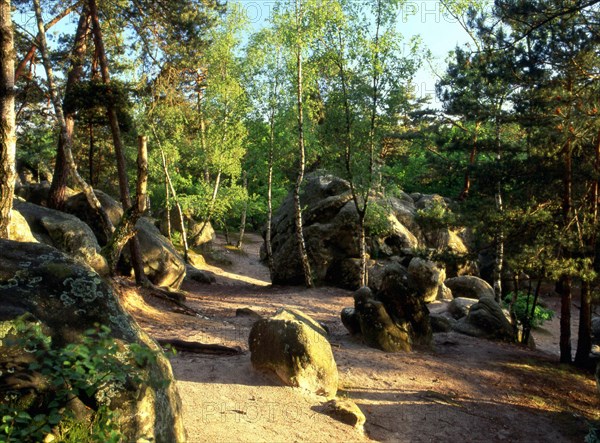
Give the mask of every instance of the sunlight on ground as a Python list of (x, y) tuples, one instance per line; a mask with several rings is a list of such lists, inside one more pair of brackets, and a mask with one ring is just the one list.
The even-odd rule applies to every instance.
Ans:
[(228, 272), (219, 268), (214, 269), (219, 269), (218, 274), (219, 276), (236, 281), (255, 285), (260, 286), (267, 286), (271, 285), (271, 281), (262, 280), (246, 276)]

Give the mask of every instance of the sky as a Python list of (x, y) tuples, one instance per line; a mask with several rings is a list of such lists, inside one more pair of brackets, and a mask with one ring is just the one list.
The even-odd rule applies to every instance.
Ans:
[[(468, 42), (469, 38), (467, 34), (457, 21), (445, 11), (439, 0), (407, 0), (402, 7), (397, 22), (397, 27), (408, 42), (412, 36), (420, 35), (425, 46), (431, 51), (433, 57), (431, 65), (423, 66), (417, 74), (415, 80), (416, 93), (418, 97), (430, 96), (433, 107), (438, 107), (435, 97), (435, 84), (437, 76), (444, 72), (445, 60), (449, 52), (457, 46)], [(241, 5), (254, 29), (261, 27), (269, 17), (276, 0), (230, 0), (230, 4), (235, 2)]]

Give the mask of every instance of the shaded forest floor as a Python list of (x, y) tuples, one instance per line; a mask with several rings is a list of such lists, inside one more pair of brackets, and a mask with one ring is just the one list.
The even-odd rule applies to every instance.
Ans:
[[(338, 317), (342, 308), (353, 305), (351, 292), (328, 287), (306, 290), (301, 288), (269, 286), (267, 269), (258, 262), (259, 236), (249, 235), (242, 252), (226, 247), (219, 238), (213, 251), (219, 259), (204, 268), (216, 274), (216, 285), (187, 284), (182, 288), (189, 293), (187, 304), (202, 312), (202, 317), (193, 317), (173, 312), (172, 307), (122, 281), (123, 304), (153, 338), (179, 339), (241, 347), (245, 352), (237, 356), (211, 356), (181, 352), (170, 358), (184, 406), (184, 419), (190, 443), (202, 442), (381, 441), (421, 442), (440, 441), (581, 442), (588, 431), (588, 420), (600, 420), (600, 401), (592, 375), (556, 363), (557, 357), (551, 353), (557, 341), (555, 322), (536, 334), (541, 350), (531, 350), (450, 333), (436, 334), (433, 349), (403, 354), (388, 354), (367, 347), (357, 338), (349, 336)], [(266, 317), (284, 306), (300, 309), (327, 325), (340, 377), (339, 396), (349, 397), (362, 409), (367, 419), (364, 434), (322, 413), (325, 399), (283, 386), (272, 376), (255, 371), (251, 366), (247, 340), (254, 318), (236, 315), (236, 308), (249, 308)]]

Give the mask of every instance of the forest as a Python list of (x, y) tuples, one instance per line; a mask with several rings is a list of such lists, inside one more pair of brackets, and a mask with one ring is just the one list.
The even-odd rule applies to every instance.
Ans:
[[(160, 290), (161, 284), (147, 280), (135, 225), (144, 215), (164, 220), (164, 234), (190, 265), (202, 238), (216, 229), (231, 249), (242, 251), (249, 234), (262, 235), (262, 258), (273, 283), (292, 283), (308, 288), (333, 283), (320, 275), (309, 223), (313, 207), (304, 185), (315, 177), (329, 176), (341, 179), (356, 220), (352, 232), (357, 281), (352, 290), (369, 285), (376, 252), (374, 238), (392, 233), (390, 201), (432, 195), (443, 196), (415, 212), (422, 230), (464, 231), (465, 251), (415, 245), (409, 255), (453, 268), (486, 261), (493, 298), (507, 308), (515, 326), (521, 305), (514, 341), (526, 343), (539, 318), (536, 310), (545, 291), (556, 291), (559, 301), (560, 335), (556, 354), (561, 362), (593, 374), (599, 359), (594, 350), (594, 310), (600, 299), (600, 111), (600, 3), (596, 0), (439, 0), (443, 13), (465, 32), (467, 42), (452, 49), (436, 73), (435, 97), (419, 92), (417, 76), (433, 64), (431, 51), (419, 36), (403, 36), (402, 18), (410, 4), (401, 0), (283, 0), (271, 2), (259, 27), (248, 14), (248, 2), (209, 0), (70, 0), (0, 0), (0, 76), (2, 124), (0, 128), (0, 239), (9, 239), (13, 201), (27, 181), (45, 184), (44, 207), (67, 212), (74, 189), (82, 193), (99, 220), (99, 250), (112, 278), (120, 274), (120, 259), (126, 252), (140, 290)], [(278, 212), (289, 208), (299, 278), (286, 280), (276, 268)], [(105, 206), (104, 193), (121, 202), (122, 216), (116, 220)], [(173, 299), (173, 291), (162, 290), (162, 297)]]

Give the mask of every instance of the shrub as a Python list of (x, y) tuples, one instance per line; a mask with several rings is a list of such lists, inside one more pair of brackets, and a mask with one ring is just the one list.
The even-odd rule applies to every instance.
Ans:
[(365, 227), (366, 235), (371, 236), (385, 236), (391, 233), (392, 226), (388, 217), (390, 210), (376, 202), (370, 202), (365, 218)]
[[(529, 320), (531, 327), (539, 327), (546, 321), (551, 320), (554, 316), (555, 312), (552, 310), (544, 307), (537, 304), (534, 311), (533, 317), (529, 318), (531, 314), (531, 310), (533, 301), (533, 296), (528, 296), (524, 292), (519, 292), (516, 300), (513, 306), (514, 313), (517, 319), (522, 324), (526, 324)], [(514, 294), (510, 293), (504, 298), (504, 307), (509, 308), (511, 302)]]
[[(4, 391), (5, 397), (0, 405), (0, 442), (42, 442), (48, 434), (52, 433), (62, 442), (117, 442), (123, 439), (116, 421), (116, 413), (108, 408), (111, 396), (140, 382), (139, 368), (156, 357), (155, 353), (146, 347), (132, 345), (127, 349), (110, 336), (110, 328), (103, 326), (86, 331), (82, 342), (54, 348), (50, 337), (44, 333), (39, 323), (33, 323), (18, 319), (7, 336), (3, 338), (3, 351), (28, 353), (26, 366), (19, 369), (27, 377), (40, 380), (33, 387), (37, 395), (24, 394), (15, 389)], [(81, 399), (90, 409), (90, 419), (76, 418), (68, 404), (75, 398)], [(3, 369), (10, 373), (16, 369), (9, 362)]]

